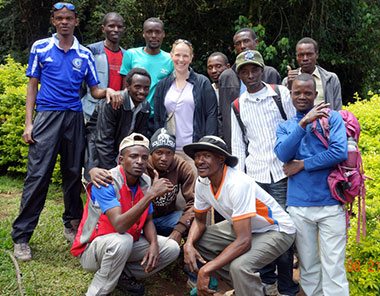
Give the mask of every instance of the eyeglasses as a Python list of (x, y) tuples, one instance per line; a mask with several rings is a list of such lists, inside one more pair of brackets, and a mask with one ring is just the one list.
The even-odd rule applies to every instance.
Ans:
[(71, 3), (62, 2), (58, 2), (53, 5), (53, 9), (56, 10), (60, 10), (64, 8), (65, 6), (68, 10), (72, 11), (75, 11), (75, 5)]

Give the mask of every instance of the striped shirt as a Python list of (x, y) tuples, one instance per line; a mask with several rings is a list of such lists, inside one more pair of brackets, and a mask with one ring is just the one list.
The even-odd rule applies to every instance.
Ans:
[(71, 48), (66, 52), (59, 47), (58, 34), (53, 34), (52, 37), (39, 40), (34, 43), (31, 49), (26, 75), (31, 78), (37, 78), (41, 85), (36, 98), (36, 111), (60, 111), (69, 110), (82, 112), (82, 106), (79, 93), (83, 80), (90, 87), (97, 85), (99, 83), (93, 56), (89, 49), (81, 45), (75, 37)]
[(195, 186), (195, 193), (194, 212), (203, 213), (208, 211), (210, 207), (214, 207), (223, 217), (231, 223), (245, 219), (251, 218), (251, 229), (252, 233), (261, 233), (272, 230), (284, 232), (290, 234), (296, 233), (295, 226), (289, 216), (274, 199), (274, 198), (259, 186), (255, 182), (252, 178), (237, 169), (226, 166), (224, 168), (222, 181), (217, 192), (214, 192), (209, 179), (198, 177)]
[[(247, 174), (255, 179), (255, 181), (268, 184), (272, 182), (271, 175), (274, 183), (286, 177), (282, 169), (283, 163), (278, 159), (274, 153), (274, 147), (276, 139), (276, 132), (278, 124), (284, 121), (276, 104), (273, 99), (276, 93), (271, 86), (263, 82), (265, 87), (259, 91), (251, 94), (246, 91), (239, 97), (240, 115), (242, 122), (246, 128), (248, 143), (248, 155), (246, 158), (246, 146), (243, 140), (242, 132), (239, 125), (233, 110), (231, 110), (231, 138), (232, 154), (239, 158), (239, 163), (237, 167), (242, 171), (246, 170)], [(289, 90), (283, 86), (278, 86), (280, 91), (283, 108), (288, 118), (292, 118), (296, 112), (291, 100)]]

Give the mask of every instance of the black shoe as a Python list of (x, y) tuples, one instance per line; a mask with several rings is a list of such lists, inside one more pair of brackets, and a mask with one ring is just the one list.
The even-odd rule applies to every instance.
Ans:
[(128, 293), (128, 295), (135, 296), (141, 296), (145, 295), (145, 288), (144, 284), (137, 282), (135, 278), (133, 277), (128, 277), (123, 271), (122, 274), (121, 274), (116, 288), (123, 292)]

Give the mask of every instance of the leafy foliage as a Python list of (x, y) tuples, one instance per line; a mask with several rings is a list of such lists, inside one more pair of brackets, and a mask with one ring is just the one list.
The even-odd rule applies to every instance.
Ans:
[[(24, 128), (25, 112), (25, 106), (26, 88), (28, 79), (25, 75), (26, 66), (21, 65), (8, 55), (5, 65), (0, 65), (0, 171), (3, 171), (26, 174), (28, 147), (23, 141), (22, 136)], [(53, 173), (53, 182), (60, 182), (59, 157)]]
[(357, 218), (351, 219), (351, 223), (352, 227), (349, 231), (349, 239), (347, 249), (347, 262), (346, 264), (350, 286), (351, 295), (380, 295), (380, 191), (380, 136), (378, 132), (380, 127), (380, 119), (378, 115), (378, 110), (380, 110), (380, 96), (369, 92), (370, 99), (359, 101), (361, 99), (356, 95), (357, 102), (348, 106), (347, 109), (354, 113), (360, 122), (362, 129), (359, 144), (362, 152), (366, 175), (374, 179), (372, 180), (366, 180), (366, 186), (367, 190), (366, 201), (367, 225), (367, 236), (361, 239), (361, 243), (356, 243), (355, 239), (357, 226)]
[[(307, 1), (291, 0), (245, 1), (220, 0), (204, 1), (155, 0), (141, 1), (132, 0), (106, 1), (72, 0), (78, 9), (80, 22), (76, 35), (84, 45), (103, 39), (101, 31), (101, 21), (104, 14), (110, 11), (118, 11), (126, 19), (126, 30), (121, 44), (126, 48), (144, 45), (142, 34), (142, 24), (145, 19), (153, 16), (160, 17), (165, 23), (166, 36), (163, 47), (167, 51), (175, 39), (184, 38), (192, 41), (195, 51), (193, 65), (196, 70), (205, 73), (205, 63), (208, 55), (215, 51), (221, 51), (227, 54), (231, 62), (235, 59), (232, 44), (232, 37), (237, 26), (247, 25), (256, 28), (261, 38), (259, 48), (268, 63), (278, 69), (282, 75), (286, 75), (286, 64), (296, 67), (294, 50), (296, 42), (302, 37), (309, 36), (317, 40), (320, 45), (319, 63), (325, 68), (337, 73), (342, 83), (343, 97), (345, 102), (350, 101), (354, 93), (358, 91), (365, 98), (369, 89), (380, 93), (380, 83), (377, 78), (380, 74), (380, 68), (374, 66), (380, 64), (380, 49), (378, 41), (380, 37), (380, 7), (377, 0), (315, 0)], [(27, 62), (28, 49), (34, 41), (50, 34), (53, 30), (50, 24), (50, 11), (53, 1), (44, 0), (37, 2), (33, 0), (18, 1), (14, 0), (1, 0), (0, 5), (0, 62), (9, 54), (23, 63)]]

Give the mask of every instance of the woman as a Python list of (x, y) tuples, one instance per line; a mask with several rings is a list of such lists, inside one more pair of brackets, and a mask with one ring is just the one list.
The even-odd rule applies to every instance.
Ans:
[(196, 73), (189, 67), (193, 57), (193, 48), (190, 42), (182, 39), (177, 39), (173, 44), (172, 49), (170, 54), (174, 64), (174, 72), (170, 75), (159, 82), (156, 89), (154, 99), (154, 119), (155, 129), (165, 127), (176, 136), (176, 152), (182, 156), (187, 156), (181, 151), (183, 146), (197, 141), (205, 135), (217, 135), (218, 124), (217, 117), (217, 101), (215, 93), (209, 80), (203, 75)]

